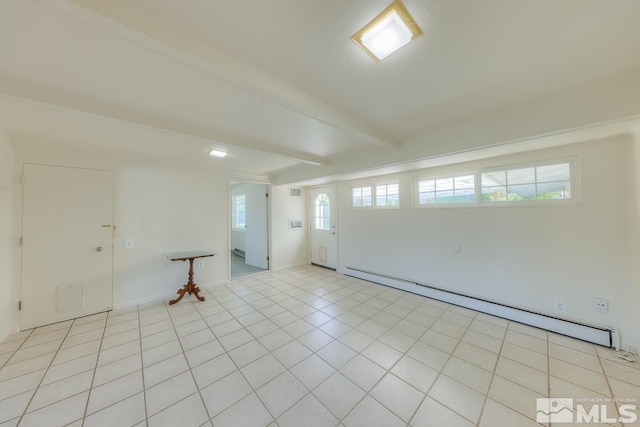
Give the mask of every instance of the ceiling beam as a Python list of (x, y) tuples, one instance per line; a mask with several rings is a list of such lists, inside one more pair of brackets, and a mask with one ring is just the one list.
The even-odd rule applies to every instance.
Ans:
[(155, 115), (127, 109), (91, 98), (71, 94), (54, 89), (41, 87), (37, 83), (29, 82), (16, 78), (0, 75), (0, 96), (16, 98), (48, 105), (73, 111), (78, 114), (88, 114), (131, 124), (140, 125), (175, 134), (198, 138), (227, 147), (240, 147), (279, 157), (290, 159), (313, 165), (329, 165), (328, 158), (272, 144), (269, 144), (217, 129), (185, 122), (167, 117)]
[(97, 26), (111, 33), (187, 65), (254, 95), (259, 96), (271, 102), (343, 131), (350, 133), (377, 147), (394, 148), (400, 145), (400, 141), (388, 133), (333, 107), (254, 68), (199, 38), (191, 36), (185, 31), (153, 18), (147, 13), (143, 13), (135, 8), (135, 2), (128, 2), (126, 9), (116, 2), (84, 0), (37, 0), (40, 2), (67, 14)]

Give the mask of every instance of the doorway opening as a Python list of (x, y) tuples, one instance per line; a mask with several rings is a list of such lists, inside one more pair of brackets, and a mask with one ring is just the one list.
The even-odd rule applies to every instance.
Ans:
[(230, 278), (234, 279), (269, 270), (269, 238), (268, 215), (268, 197), (270, 190), (269, 184), (240, 181), (230, 181), (230, 204), (231, 208), (230, 217)]

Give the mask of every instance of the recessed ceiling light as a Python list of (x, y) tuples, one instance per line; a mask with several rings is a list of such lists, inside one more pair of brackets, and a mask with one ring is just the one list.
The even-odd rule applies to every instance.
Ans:
[(390, 55), (404, 46), (423, 33), (418, 25), (405, 7), (401, 0), (396, 0), (366, 25), (362, 29), (352, 36), (352, 40), (371, 56), (378, 62)]
[(226, 157), (229, 153), (220, 150), (212, 149), (209, 151), (209, 155), (212, 156), (222, 158)]

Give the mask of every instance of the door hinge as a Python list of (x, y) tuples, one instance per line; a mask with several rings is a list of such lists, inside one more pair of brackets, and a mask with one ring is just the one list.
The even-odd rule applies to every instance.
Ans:
[(270, 257), (268, 255), (266, 258), (267, 261), (270, 261)]
[(21, 236), (19, 239), (19, 246), (22, 247), (23, 245), (23, 239)]
[(23, 185), (24, 185), (25, 177), (25, 175), (23, 174), (21, 175), (20, 176), (20, 184)]
[(269, 193), (266, 193), (265, 196), (266, 197), (268, 198), (269, 197)]
[(22, 307), (22, 301), (19, 301), (18, 308), (19, 311), (21, 311)]

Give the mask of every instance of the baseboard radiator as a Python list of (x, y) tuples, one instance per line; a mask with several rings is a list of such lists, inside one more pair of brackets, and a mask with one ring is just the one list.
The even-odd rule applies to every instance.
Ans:
[(235, 255), (239, 256), (243, 258), (245, 258), (245, 251), (241, 249), (235, 248), (234, 248), (232, 252)]
[(620, 349), (620, 338), (616, 328), (591, 325), (535, 312), (521, 308), (511, 306), (476, 297), (466, 295), (409, 280), (376, 273), (345, 266), (343, 274), (406, 291), (444, 302), (467, 308), (513, 321), (611, 348)]

